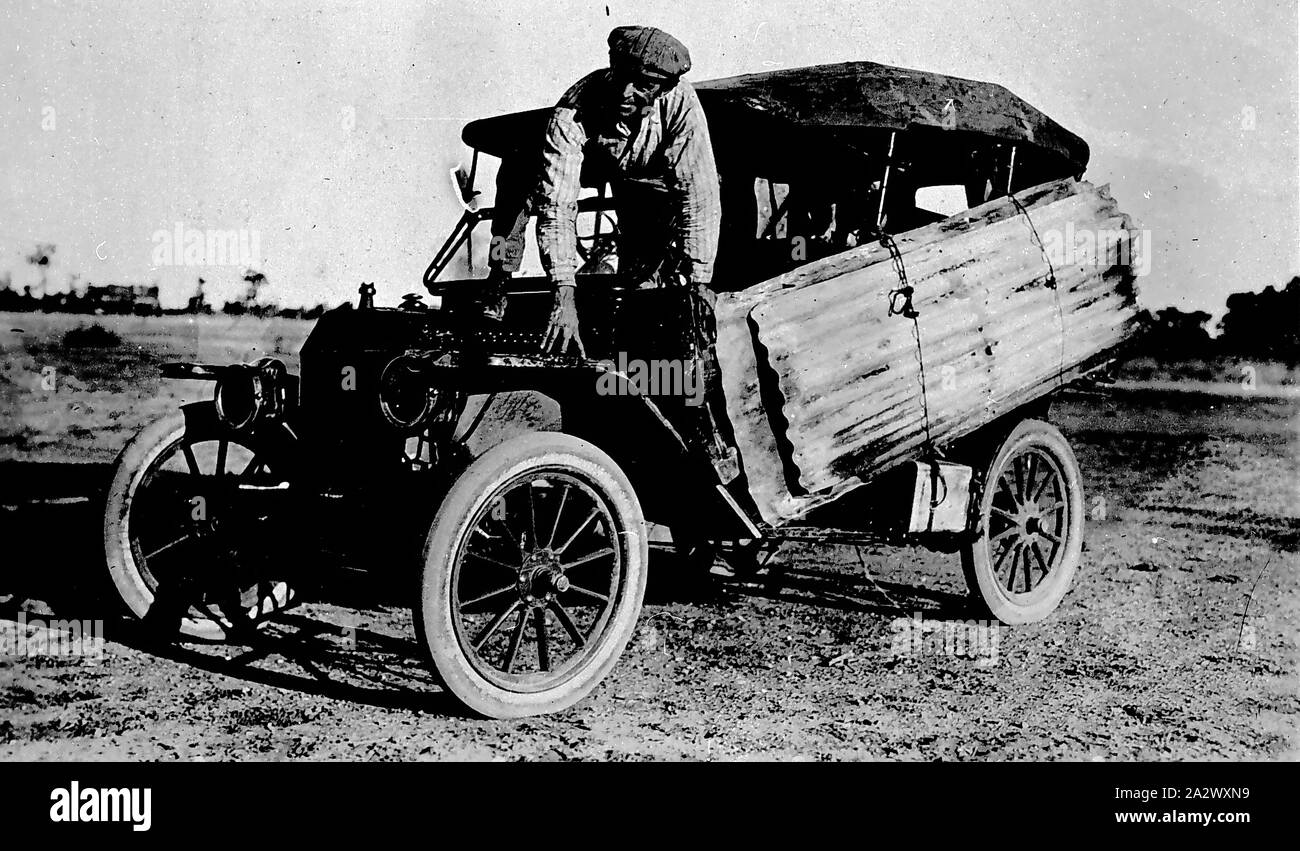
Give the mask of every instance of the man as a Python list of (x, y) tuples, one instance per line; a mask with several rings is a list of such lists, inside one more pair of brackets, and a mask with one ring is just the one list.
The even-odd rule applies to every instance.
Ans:
[(499, 176), (494, 236), (490, 281), (499, 305), (501, 285), (519, 265), (530, 204), (536, 211), (539, 250), (545, 271), (555, 287), (554, 303), (543, 344), (547, 350), (567, 351), (572, 346), (585, 355), (576, 313), (575, 277), (579, 264), (576, 225), (582, 175), (591, 183), (611, 182), (619, 223), (619, 268), (629, 280), (683, 283), (711, 301), (707, 286), (711, 281), (721, 219), (718, 178), (705, 116), (692, 86), (680, 79), (692, 65), (686, 47), (670, 35), (653, 27), (625, 26), (614, 29), (609, 36), (610, 67), (593, 72), (577, 82), (561, 98), (549, 122), (543, 147), (540, 179), (530, 199), (518, 170)]

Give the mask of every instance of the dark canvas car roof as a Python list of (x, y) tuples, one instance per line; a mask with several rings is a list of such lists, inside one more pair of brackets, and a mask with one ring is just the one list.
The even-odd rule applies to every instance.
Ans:
[[(1088, 144), (1001, 85), (868, 62), (848, 62), (743, 75), (693, 83), (709, 118), (720, 163), (728, 150), (743, 151), (764, 134), (804, 135), (809, 139), (831, 139), (864, 150), (878, 143), (880, 136), (891, 131), (914, 131), (931, 146), (944, 147), (944, 135), (959, 147), (977, 141), (1017, 144), (1047, 177), (1083, 173), (1089, 158)], [(461, 138), (471, 147), (502, 157), (539, 148), (550, 107), (472, 121), (465, 127)]]

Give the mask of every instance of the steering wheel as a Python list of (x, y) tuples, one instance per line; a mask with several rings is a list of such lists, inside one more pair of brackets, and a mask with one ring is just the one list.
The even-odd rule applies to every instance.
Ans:
[(596, 222), (600, 222), (600, 217), (608, 224), (607, 228), (602, 227), (598, 237), (594, 223), (592, 233), (587, 235), (577, 234), (577, 249), (583, 261), (588, 261), (595, 250), (599, 241), (612, 240), (616, 241), (620, 234), (617, 221), (606, 211), (598, 211)]

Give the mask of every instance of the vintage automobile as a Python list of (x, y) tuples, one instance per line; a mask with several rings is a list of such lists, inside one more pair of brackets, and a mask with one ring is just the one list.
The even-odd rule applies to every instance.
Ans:
[[(373, 285), (363, 285), (360, 303), (325, 314), (302, 347), (300, 377), (273, 358), (235, 365), (170, 364), (166, 376), (215, 381), (214, 396), (144, 429), (121, 452), (103, 526), (107, 561), (117, 590), (131, 615), (171, 635), (216, 640), (237, 638), (291, 604), (310, 569), (301, 552), (312, 536), (348, 534), (374, 565), (418, 565), (413, 623), (441, 684), (471, 711), (499, 719), (560, 710), (582, 699), (610, 672), (633, 633), (645, 590), (651, 530), (668, 529), (687, 566), (725, 556), (737, 570), (754, 569), (759, 552), (789, 540), (915, 544), (959, 552), (974, 604), (1010, 625), (1040, 620), (1057, 608), (1080, 564), (1085, 510), (1078, 463), (1063, 435), (1045, 420), (1052, 393), (1103, 368), (1134, 333), (1136, 228), (1104, 191), (1083, 181), (1087, 144), (1000, 86), (863, 62), (746, 75), (696, 84), (709, 120), (722, 187), (723, 229), (714, 285), (716, 346), (700, 345), (703, 316), (671, 277), (652, 287), (594, 263), (577, 288), (586, 355), (541, 352), (552, 293), (543, 277), (512, 279), (503, 323), (484, 323), (476, 308), (482, 281), (439, 279), (464, 247), (472, 264), (475, 226), (493, 215), (472, 186), (480, 155), (532, 163), (541, 145), (547, 109), (473, 121), (462, 133), (475, 158), (463, 187), (464, 215), (424, 274), (428, 297), (408, 293), (396, 307), (375, 306)], [(593, 185), (580, 205), (581, 247), (596, 260), (617, 235), (609, 186)], [(711, 356), (721, 377), (701, 401), (680, 389)], [(631, 361), (668, 370), (658, 385), (631, 375)]]

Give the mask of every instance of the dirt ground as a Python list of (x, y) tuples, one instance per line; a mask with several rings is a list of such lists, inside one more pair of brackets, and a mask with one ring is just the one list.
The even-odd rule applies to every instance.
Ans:
[[(785, 546), (755, 583), (714, 575), (694, 584), (673, 573), (667, 556), (652, 561), (650, 593), (636, 635), (616, 669), (589, 699), (562, 715), (510, 722), (467, 719), (435, 689), (417, 651), (403, 592), (414, 567), (370, 565), (362, 553), (348, 565), (324, 567), (313, 600), (292, 610), (251, 645), (153, 645), (114, 620), (102, 661), (0, 656), (0, 759), (258, 760), (569, 759), (1245, 760), (1298, 758), (1300, 619), (1300, 401), (1127, 391), (1067, 398), (1052, 415), (1072, 441), (1084, 472), (1089, 517), (1083, 567), (1058, 612), (1040, 625), (982, 630), (978, 653), (960, 653), (936, 634), (904, 647), (898, 640), (906, 621), (939, 624), (968, 617), (958, 557), (924, 551)], [(99, 617), (103, 611), (90, 592), (100, 586), (99, 517), (91, 493), (106, 482), (112, 454), (138, 425), (188, 392), (159, 385), (138, 362), (161, 356), (146, 346), (113, 362), (58, 350), (58, 378), (72, 383), (42, 395), (39, 380), (56, 350), (12, 332), (14, 315), (6, 315), (0, 484), (0, 620)], [(215, 343), (211, 332), (197, 340), (215, 358), (241, 347), (296, 349), (301, 327)]]

